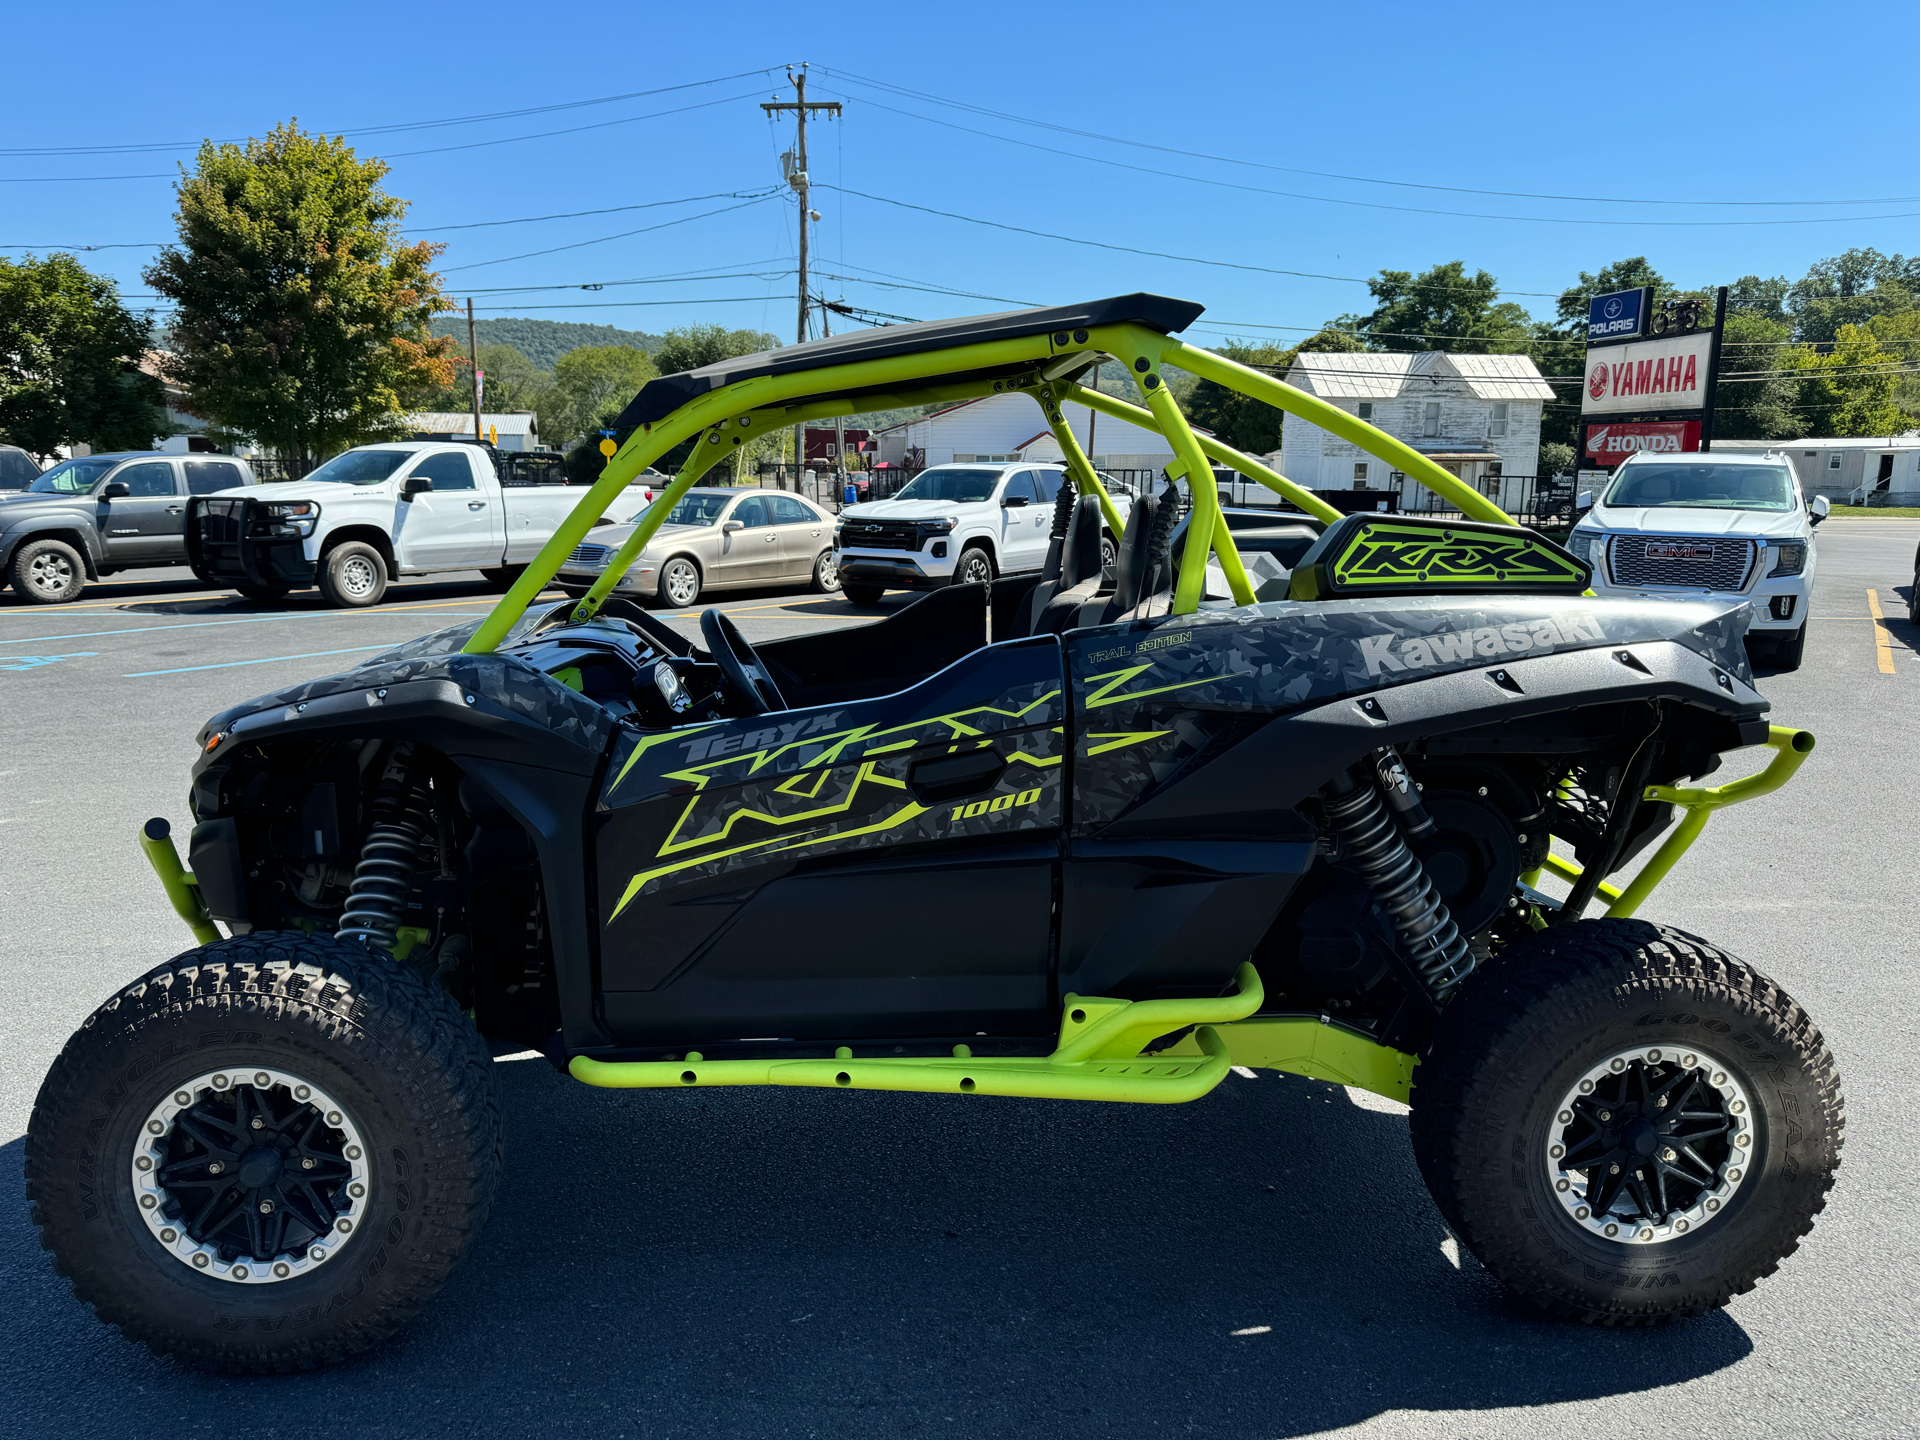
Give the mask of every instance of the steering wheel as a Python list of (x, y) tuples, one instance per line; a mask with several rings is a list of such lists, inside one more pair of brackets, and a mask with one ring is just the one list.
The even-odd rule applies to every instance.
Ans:
[(716, 609), (711, 608), (701, 613), (700, 626), (707, 648), (722, 674), (722, 689), (730, 701), (751, 716), (789, 709), (786, 702), (760, 659), (732, 621)]

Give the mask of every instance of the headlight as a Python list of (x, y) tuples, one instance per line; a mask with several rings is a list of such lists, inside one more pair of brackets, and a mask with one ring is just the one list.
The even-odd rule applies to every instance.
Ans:
[(1769, 578), (1801, 575), (1805, 565), (1807, 548), (1805, 543), (1782, 543), (1775, 546), (1775, 564), (1768, 574)]
[(925, 535), (943, 535), (951, 533), (959, 522), (959, 517), (949, 516), (933, 520), (921, 521), (919, 525), (921, 533)]
[(306, 536), (313, 532), (320, 510), (318, 504), (311, 501), (284, 501), (263, 503), (261, 509), (266, 520), (265, 533), (269, 535)]
[(1564, 546), (1570, 553), (1594, 570), (1600, 569), (1600, 543), (1606, 538), (1600, 532), (1575, 530), (1570, 535)]

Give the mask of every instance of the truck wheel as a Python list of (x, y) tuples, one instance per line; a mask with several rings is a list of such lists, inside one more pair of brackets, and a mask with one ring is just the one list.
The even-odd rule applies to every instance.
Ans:
[(702, 580), (699, 565), (687, 556), (675, 556), (662, 565), (658, 582), (658, 598), (669, 607), (679, 609), (693, 606), (700, 596)]
[(812, 572), (811, 587), (817, 593), (831, 594), (842, 589), (834, 552), (831, 548), (823, 550), (817, 558)]
[(290, 591), (290, 587), (269, 585), (243, 584), (234, 584), (233, 589), (243, 597), (258, 603), (269, 604), (276, 603), (284, 599)]
[(519, 579), (526, 570), (525, 565), (482, 569), (480, 573), (490, 588), (500, 592), (508, 591)]
[(15, 592), (25, 601), (37, 604), (59, 604), (73, 601), (82, 594), (86, 583), (85, 562), (76, 550), (61, 540), (47, 539), (27, 542), (16, 551), (9, 571)]
[(1493, 1275), (1529, 1301), (1566, 1319), (1602, 1325), (1649, 1324), (1722, 1306), (1773, 1272), (1811, 1227), (1832, 1185), (1842, 1143), (1843, 1108), (1832, 1056), (1807, 1014), (1777, 986), (1736, 959), (1685, 933), (1636, 920), (1594, 920), (1543, 931), (1508, 947), (1443, 1013), (1429, 1054), (1417, 1069), (1411, 1123), (1416, 1160), (1446, 1221)]
[(848, 602), (859, 607), (871, 607), (878, 604), (884, 594), (884, 588), (850, 583), (843, 583), (843, 593)]
[(500, 1126), (489, 1052), (452, 997), (412, 968), (352, 943), (288, 932), (261, 932), (200, 947), (154, 970), (95, 1011), (64, 1047), (39, 1091), (24, 1148), (27, 1193), (42, 1242), (79, 1298), (130, 1338), (190, 1364), (237, 1372), (305, 1370), (368, 1348), (395, 1331), (439, 1291), (484, 1226), (499, 1167)]
[(956, 585), (974, 584), (978, 585), (991, 583), (995, 574), (994, 564), (986, 550), (980, 546), (970, 545), (962, 551), (957, 561), (949, 584)]
[(364, 542), (346, 541), (326, 553), (320, 565), (319, 588), (330, 605), (343, 608), (363, 608), (377, 604), (383, 596), (388, 582), (385, 560), (377, 549)]

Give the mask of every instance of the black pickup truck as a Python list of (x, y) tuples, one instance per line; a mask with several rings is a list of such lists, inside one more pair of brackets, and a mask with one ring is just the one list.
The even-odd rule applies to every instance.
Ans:
[(185, 528), (188, 498), (258, 483), (246, 462), (227, 455), (128, 452), (74, 458), (54, 466), (21, 491), (0, 492), (0, 579), (10, 583), (22, 601), (57, 605), (78, 599), (87, 582), (130, 569), (186, 565)]

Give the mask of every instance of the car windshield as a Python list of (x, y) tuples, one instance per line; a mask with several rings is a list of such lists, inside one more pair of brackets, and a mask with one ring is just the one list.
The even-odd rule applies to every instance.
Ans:
[(671, 508), (662, 524), (667, 525), (696, 526), (708, 526), (715, 523), (731, 498), (726, 495), (694, 492), (685, 495)]
[(370, 485), (388, 479), (399, 466), (414, 455), (415, 451), (376, 449), (348, 451), (328, 461), (305, 477), (309, 481)]
[(925, 471), (897, 493), (895, 499), (965, 503), (988, 501), (1002, 473), (999, 469), (944, 467)]
[(96, 481), (117, 463), (113, 458), (89, 458), (69, 459), (40, 475), (28, 488), (32, 493), (74, 494), (90, 491)]
[(1710, 462), (1665, 461), (1623, 466), (1603, 500), (1610, 507), (1707, 508), (1789, 512), (1794, 508), (1794, 490), (1789, 470), (1784, 466), (1733, 465)]

